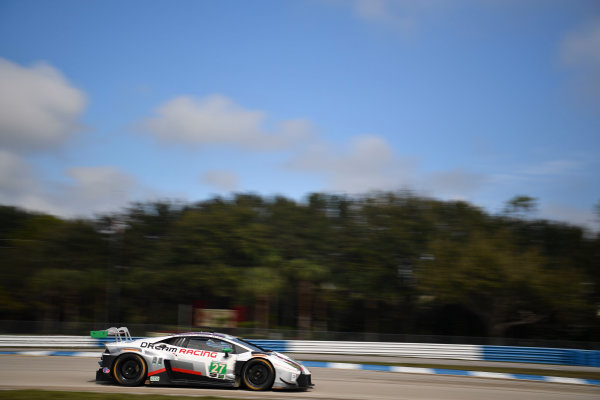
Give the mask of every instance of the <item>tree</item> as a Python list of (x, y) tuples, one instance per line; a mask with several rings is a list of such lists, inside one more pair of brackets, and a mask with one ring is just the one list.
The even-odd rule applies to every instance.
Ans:
[(535, 248), (519, 248), (506, 231), (496, 232), (480, 232), (471, 232), (467, 239), (459, 242), (448, 239), (436, 239), (431, 245), (428, 256), (421, 261), (418, 273), (419, 286), (423, 293), (434, 296), (437, 301), (447, 304), (460, 304), (479, 316), (486, 326), (490, 336), (503, 337), (508, 329), (515, 326), (535, 323), (552, 314), (565, 317), (571, 312), (578, 311), (585, 307), (582, 294), (581, 275), (576, 271), (557, 270), (548, 268), (546, 259)]
[(275, 256), (271, 256), (264, 260), (262, 266), (247, 268), (244, 272), (241, 284), (241, 290), (251, 295), (255, 299), (254, 309), (255, 321), (258, 328), (265, 329), (269, 329), (270, 311), (270, 306), (273, 297), (277, 295), (281, 288), (283, 283), (279, 268), (281, 260)]
[(444, 202), (403, 193), (374, 193), (355, 197), (314, 193), (299, 202), (281, 197), (263, 199), (253, 194), (239, 194), (227, 199), (218, 197), (193, 204), (161, 203), (137, 203), (123, 213), (109, 215), (92, 220), (69, 220), (0, 206), (0, 317), (7, 319), (57, 318), (61, 320), (99, 321), (108, 308), (120, 310), (120, 320), (143, 323), (177, 323), (177, 305), (199, 301), (211, 308), (229, 308), (242, 305), (253, 309), (257, 327), (292, 326), (305, 330), (367, 331), (385, 333), (439, 333), (439, 325), (428, 324), (431, 312), (444, 312), (449, 333), (482, 334), (484, 323), (488, 334), (598, 341), (600, 326), (594, 307), (600, 304), (600, 235), (593, 238), (582, 227), (518, 216), (534, 210), (536, 200), (522, 195), (508, 201), (507, 215), (493, 216), (465, 201)]
[(435, 206), (434, 202), (416, 197), (408, 193), (377, 193), (347, 204), (342, 203), (336, 227), (340, 230), (337, 234), (336, 264), (332, 274), (337, 291), (344, 294), (337, 297), (336, 305), (354, 330), (362, 329), (369, 332), (395, 332), (409, 330), (413, 325), (414, 266), (419, 255), (424, 252), (427, 241), (434, 227), (431, 210)]
[[(594, 212), (595, 212), (598, 223), (600, 224), (600, 201), (598, 201), (594, 206)], [(600, 233), (599, 234), (600, 236)]]
[(43, 320), (47, 322), (63, 320), (70, 321), (77, 321), (79, 318), (79, 308), (83, 296), (86, 292), (85, 283), (88, 281), (84, 278), (85, 272), (66, 269), (42, 269), (32, 277), (30, 285), (30, 292), (36, 294), (34, 300), (38, 309), (43, 311)]
[(297, 293), (298, 299), (297, 326), (300, 331), (310, 331), (312, 323), (312, 309), (314, 290), (315, 285), (323, 281), (326, 276), (327, 272), (326, 268), (317, 263), (304, 259), (296, 259), (289, 262), (287, 269), (288, 274), (298, 285)]
[(511, 215), (523, 217), (532, 212), (536, 211), (537, 207), (537, 199), (528, 196), (522, 195), (518, 195), (507, 201), (504, 211), (506, 214)]

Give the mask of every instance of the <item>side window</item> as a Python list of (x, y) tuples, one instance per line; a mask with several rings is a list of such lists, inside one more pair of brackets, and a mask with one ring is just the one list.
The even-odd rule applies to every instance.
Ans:
[(241, 354), (245, 352), (248, 352), (248, 350), (240, 346), (236, 345), (232, 345), (232, 347), (234, 350), (234, 354)]
[(209, 350), (207, 343), (206, 345), (207, 340), (203, 338), (190, 338), (190, 339), (186, 347), (192, 349), (205, 350)]
[(241, 354), (248, 351), (240, 346), (237, 345), (226, 341), (219, 341), (221, 344), (221, 349), (228, 348), (232, 349), (233, 350), (232, 354)]
[(207, 340), (207, 346), (213, 351), (217, 351), (221, 352), (223, 349), (228, 348), (232, 348), (232, 345), (227, 342), (217, 339), (212, 339), (212, 338)]
[(233, 349), (233, 354), (240, 354), (240, 347), (234, 345), (230, 343), (219, 339), (211, 338), (190, 338), (187, 347), (193, 349), (221, 352), (227, 348)]
[(184, 344), (187, 339), (186, 337), (172, 337), (174, 338), (169, 338), (156, 343), (157, 344), (162, 343), (166, 344), (180, 347), (184, 347)]
[(169, 344), (180, 347), (185, 347), (185, 343), (187, 340), (187, 338), (185, 337), (176, 337), (171, 339), (170, 338)]

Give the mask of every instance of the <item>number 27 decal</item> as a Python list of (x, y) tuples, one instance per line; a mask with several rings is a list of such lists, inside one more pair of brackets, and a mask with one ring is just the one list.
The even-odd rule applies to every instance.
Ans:
[(212, 374), (216, 374), (221, 375), (226, 373), (226, 363), (220, 363), (212, 362), (210, 366), (210, 373)]

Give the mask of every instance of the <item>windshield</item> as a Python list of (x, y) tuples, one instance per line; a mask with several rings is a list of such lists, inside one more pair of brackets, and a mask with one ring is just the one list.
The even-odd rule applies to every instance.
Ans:
[(246, 347), (251, 349), (253, 351), (258, 351), (263, 352), (268, 351), (258, 346), (247, 341), (239, 338), (231, 338), (233, 339), (229, 339), (235, 343), (240, 344)]

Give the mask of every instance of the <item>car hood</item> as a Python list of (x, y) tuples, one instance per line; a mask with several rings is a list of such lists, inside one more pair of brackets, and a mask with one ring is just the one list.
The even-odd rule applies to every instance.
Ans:
[(276, 358), (280, 359), (289, 364), (291, 364), (305, 374), (310, 374), (310, 371), (303, 365), (298, 361), (282, 353), (281, 353), (274, 351), (270, 353), (270, 354)]

